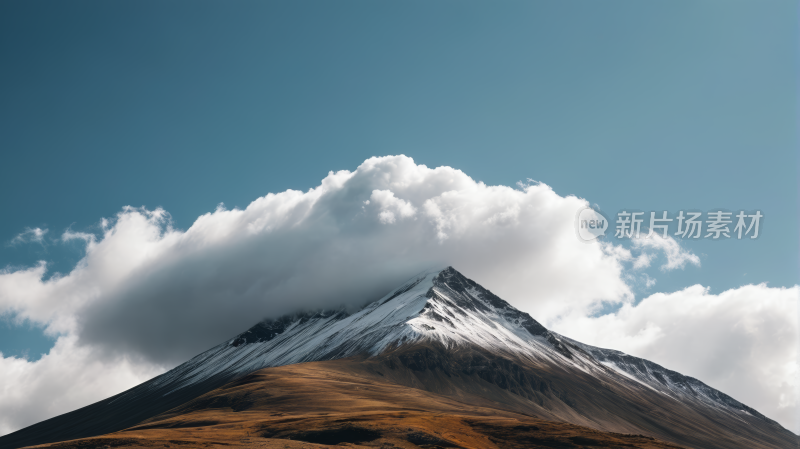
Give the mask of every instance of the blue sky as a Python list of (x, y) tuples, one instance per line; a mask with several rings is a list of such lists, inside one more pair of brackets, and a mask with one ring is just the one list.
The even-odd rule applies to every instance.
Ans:
[[(372, 155), (405, 154), (430, 167), (450, 165), (485, 183), (509, 185), (530, 179), (547, 183), (559, 194), (582, 196), (612, 215), (621, 210), (760, 210), (764, 214), (760, 239), (686, 242), (684, 246), (700, 256), (702, 265), (664, 273), (655, 264), (647, 272), (659, 281), (650, 291), (671, 292), (699, 282), (718, 292), (753, 282), (790, 287), (798, 282), (798, 9), (795, 1), (710, 0), (657, 2), (626, 1), (424, 2), (193, 2), (5, 1), (0, 5), (0, 143), (5, 161), (0, 167), (0, 201), (5, 212), (0, 225), (0, 266), (21, 267), (46, 259), (55, 271), (68, 272), (84, 254), (79, 243), (11, 244), (27, 227), (49, 228), (48, 238), (57, 238), (65, 230), (96, 232), (101, 218), (114, 216), (125, 205), (165, 208), (183, 230), (219, 204), (240, 208), (266, 193), (315, 187), (330, 170), (353, 169)], [(37, 327), (0, 322), (0, 353), (35, 357), (53, 344)]]

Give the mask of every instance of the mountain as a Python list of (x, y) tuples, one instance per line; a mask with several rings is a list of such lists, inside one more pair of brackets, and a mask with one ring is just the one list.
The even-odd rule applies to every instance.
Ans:
[[(180, 410), (197, 412), (196, 400), (272, 367), (336, 360), (336, 372), (348, 371), (373, 380), (375, 385), (425, 392), (442, 401), (455, 401), (460, 404), (553, 423), (565, 423), (614, 434), (645, 435), (689, 447), (708, 448), (785, 448), (798, 446), (798, 437), (753, 409), (691, 377), (681, 375), (649, 361), (615, 351), (588, 346), (553, 332), (452, 268), (421, 273), (392, 292), (352, 314), (339, 310), (298, 314), (265, 321), (160, 376), (113, 397), (0, 438), (0, 448), (12, 448), (107, 434), (123, 430), (142, 431), (137, 424), (174, 420)], [(195, 408), (181, 409), (195, 402)]]

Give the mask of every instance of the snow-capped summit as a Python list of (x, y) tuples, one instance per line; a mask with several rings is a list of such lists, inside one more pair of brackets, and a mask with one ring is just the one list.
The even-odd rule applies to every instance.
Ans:
[(452, 268), (448, 267), (441, 270), (431, 270), (419, 274), (385, 296), (351, 315), (342, 310), (297, 314), (264, 321), (232, 339), (198, 356), (165, 376), (161, 381), (167, 384), (181, 378), (177, 388), (218, 375), (234, 376), (251, 372), (264, 367), (342, 358), (357, 355), (375, 356), (388, 349), (416, 342), (436, 342), (447, 348), (463, 345), (472, 345), (497, 353), (512, 354), (534, 360), (566, 361), (575, 362), (573, 353), (558, 337), (535, 320)]

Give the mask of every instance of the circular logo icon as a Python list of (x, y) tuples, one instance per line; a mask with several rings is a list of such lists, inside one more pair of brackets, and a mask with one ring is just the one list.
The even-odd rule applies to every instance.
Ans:
[(575, 222), (576, 232), (580, 240), (586, 242), (590, 242), (602, 236), (604, 236), (609, 224), (607, 219), (598, 211), (590, 207), (584, 207), (578, 211)]

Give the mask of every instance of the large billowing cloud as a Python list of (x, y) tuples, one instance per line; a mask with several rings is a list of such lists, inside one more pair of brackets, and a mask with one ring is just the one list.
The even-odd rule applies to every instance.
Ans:
[[(668, 257), (667, 271), (697, 260), (671, 241), (635, 246), (638, 258), (619, 246), (581, 242), (574, 233), (575, 212), (589, 204), (581, 198), (559, 196), (543, 183), (516, 188), (484, 185), (452, 167), (427, 168), (404, 156), (367, 159), (356, 171), (331, 173), (317, 187), (306, 192), (287, 191), (258, 198), (244, 210), (217, 210), (202, 216), (186, 231), (171, 228), (166, 211), (126, 208), (112, 221), (103, 220), (101, 235), (67, 232), (61, 240), (81, 239), (86, 242), (86, 256), (68, 275), (48, 277), (45, 262), (24, 270), (0, 272), (0, 312), (47, 326), (47, 331), (60, 336), (56, 348), (37, 362), (5, 357), (0, 364), (0, 434), (102, 398), (129, 387), (239, 333), (263, 317), (276, 316), (302, 308), (339, 307), (355, 308), (379, 297), (417, 271), (435, 266), (451, 265), (548, 325), (564, 330), (567, 322), (587, 321), (597, 334), (573, 335), (589, 342), (622, 349), (639, 325), (647, 333), (652, 326), (627, 310), (645, 310), (633, 305), (629, 271), (659, 250)], [(775, 311), (771, 304), (755, 311), (737, 306), (727, 312), (733, 317), (748, 313), (767, 316)], [(606, 303), (623, 306), (618, 314), (594, 319), (589, 318)], [(613, 319), (621, 322), (618, 341), (601, 339)], [(711, 338), (708, 350), (732, 351), (725, 339)], [(720, 373), (759, 360), (746, 355), (736, 364), (720, 365)], [(654, 361), (678, 368), (664, 353), (649, 351)], [(732, 381), (727, 391), (735, 397), (742, 385)], [(764, 385), (782, 381), (779, 375), (760, 379)], [(774, 417), (776, 408), (766, 405), (759, 410)], [(689, 328), (676, 327), (661, 332), (678, 334)], [(63, 374), (52, 368), (62, 363), (69, 367)], [(663, 338), (660, 344), (669, 346), (673, 340)], [(57, 388), (74, 383), (75, 389)]]

